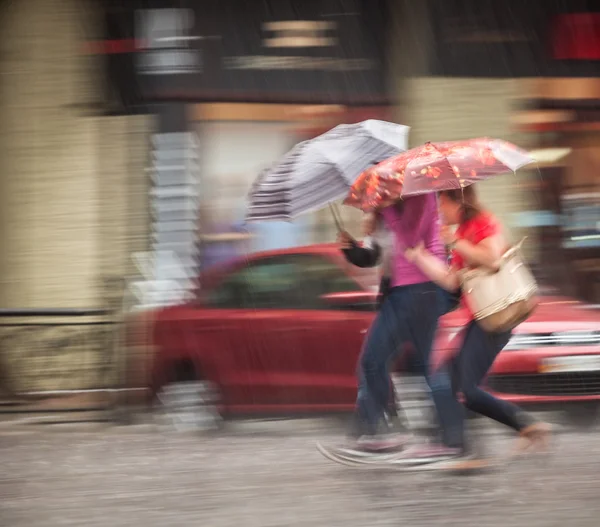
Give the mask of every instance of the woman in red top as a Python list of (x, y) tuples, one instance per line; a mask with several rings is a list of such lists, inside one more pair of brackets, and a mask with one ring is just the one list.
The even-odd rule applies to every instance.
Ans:
[[(445, 224), (441, 230), (441, 238), (451, 251), (450, 267), (444, 265), (421, 245), (407, 250), (406, 255), (430, 278), (448, 291), (457, 292), (460, 287), (459, 270), (468, 267), (483, 267), (495, 268), (499, 259), (508, 247), (501, 225), (493, 215), (479, 204), (474, 188), (470, 186), (463, 189), (440, 192), (438, 204), (440, 215)], [(504, 424), (519, 432), (524, 441), (522, 447), (545, 446), (549, 433), (548, 425), (535, 421), (515, 405), (497, 398), (479, 387), (497, 356), (511, 339), (511, 332), (488, 333), (471, 317), (465, 332), (464, 340), (454, 362), (455, 388), (463, 394), (465, 406), (470, 410)], [(458, 225), (457, 230), (453, 233), (449, 225)]]

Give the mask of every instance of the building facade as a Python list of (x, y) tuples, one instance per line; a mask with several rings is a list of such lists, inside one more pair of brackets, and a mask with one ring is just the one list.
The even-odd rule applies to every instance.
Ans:
[[(481, 197), (486, 204), (501, 216), (514, 241), (528, 234), (526, 249), (532, 262), (551, 285), (570, 283), (563, 292), (598, 302), (597, 288), (583, 286), (598, 281), (596, 240), (599, 219), (597, 185), (597, 89), (600, 54), (600, 16), (588, 3), (577, 1), (558, 4), (536, 1), (436, 1), (414, 3), (407, 0), (395, 4), (393, 22), (396, 29), (391, 32), (392, 90), (405, 123), (412, 127), (411, 139), (414, 145), (429, 141), (459, 139), (478, 136), (500, 137), (535, 151), (540, 157), (538, 164), (519, 171), (517, 177), (506, 176), (480, 185)], [(576, 224), (562, 228), (563, 222)]]
[[(412, 127), (411, 143), (487, 135), (512, 140), (525, 147), (537, 148), (541, 142), (518, 122), (523, 100), (537, 98), (533, 84), (539, 78), (585, 78), (595, 74), (598, 56), (597, 32), (587, 31), (599, 20), (582, 1), (551, 9), (543, 2), (478, 2), (476, 11), (468, 2), (445, 1), (377, 3), (353, 0), (340, 13), (339, 2), (216, 2), (209, 10), (206, 2), (130, 2), (68, 2), (27, 0), (2, 4), (2, 99), (0, 107), (5, 125), (1, 133), (3, 244), (1, 297), (5, 306), (95, 306), (103, 303), (105, 277), (131, 273), (130, 253), (151, 248), (156, 239), (150, 193), (153, 159), (151, 134), (160, 129), (157, 104), (186, 105), (184, 129), (194, 131), (199, 139), (198, 201), (216, 212), (213, 224), (237, 224), (243, 216), (243, 199), (253, 177), (292, 144), (338, 123), (371, 117), (397, 120)], [(516, 239), (527, 226), (517, 212), (534, 208), (535, 194), (528, 185), (536, 170), (515, 178), (501, 178), (481, 186), (484, 200), (514, 228)], [(593, 177), (595, 139), (591, 130), (574, 135), (580, 155), (564, 177), (572, 181)], [(298, 230), (297, 243), (329, 239), (333, 233), (317, 226), (329, 220), (317, 214)], [(243, 143), (255, 132), (266, 137), (261, 149)], [(553, 97), (561, 101), (575, 85), (558, 84)], [(309, 237), (299, 235), (306, 229), (315, 231)], [(581, 118), (588, 123), (593, 107)], [(246, 152), (237, 161), (236, 150)]]

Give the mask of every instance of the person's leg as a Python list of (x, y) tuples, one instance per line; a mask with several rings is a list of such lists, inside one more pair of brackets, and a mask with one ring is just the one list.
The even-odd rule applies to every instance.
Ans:
[(357, 410), (362, 426), (359, 433), (366, 435), (376, 435), (385, 412), (389, 404), (391, 391), (390, 378), (387, 366), (390, 358), (394, 356), (400, 345), (399, 332), (399, 318), (395, 308), (395, 297), (402, 294), (401, 291), (392, 290), (386, 298), (367, 335), (359, 362), (358, 369), (358, 381)]
[(431, 392), (432, 397), (438, 416), (438, 420), (441, 426), (444, 445), (453, 448), (462, 448), (463, 442), (463, 409), (453, 393), (450, 376), (446, 367), (440, 367), (431, 372), (430, 363), (430, 358), (437, 328), (439, 315), (444, 312), (444, 306), (440, 302), (439, 288), (435, 285), (430, 283), (413, 287), (409, 304), (410, 316), (411, 338), (415, 347), (416, 357), (420, 364)]
[[(365, 419), (361, 417), (361, 405), (357, 405), (351, 419), (351, 426), (348, 435), (350, 439), (356, 439), (365, 434), (367, 428), (364, 424)], [(390, 377), (388, 373), (388, 396), (385, 402), (386, 412), (390, 420), (397, 421), (398, 417), (397, 403)], [(381, 309), (391, 290), (391, 278), (384, 276), (380, 280), (379, 295), (377, 301), (377, 310), (381, 313)], [(365, 378), (359, 363), (357, 375), (358, 379), (359, 393), (363, 393), (363, 398), (368, 397), (366, 394), (367, 390)], [(384, 422), (383, 425), (384, 430), (389, 431), (394, 427)], [(363, 409), (363, 413), (369, 412)], [(366, 349), (366, 342), (363, 349)]]
[(532, 424), (533, 420), (516, 405), (499, 399), (482, 389), (480, 385), (487, 374), (497, 356), (506, 345), (511, 337), (510, 332), (500, 333), (486, 333), (474, 320), (469, 326), (462, 346), (457, 359), (457, 365), (460, 389), (463, 395), (466, 408), (519, 431)]

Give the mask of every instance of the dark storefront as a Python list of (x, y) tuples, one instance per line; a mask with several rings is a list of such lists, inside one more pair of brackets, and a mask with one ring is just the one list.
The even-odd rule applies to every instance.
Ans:
[(384, 53), (387, 17), (385, 0), (212, 0), (173, 2), (138, 1), (128, 2), (103, 2), (106, 13), (106, 41), (89, 44), (93, 51), (108, 54), (109, 76), (126, 107), (132, 110), (143, 102), (161, 100), (192, 102), (240, 102), (372, 105), (387, 103), (384, 64)]
[(433, 42), (430, 69), (432, 75), (466, 77), (592, 77), (598, 76), (600, 53), (600, 4), (582, 0), (430, 0)]

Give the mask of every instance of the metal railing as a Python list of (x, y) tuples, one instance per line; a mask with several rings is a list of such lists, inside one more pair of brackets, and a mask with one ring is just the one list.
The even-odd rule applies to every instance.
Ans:
[(9, 414), (53, 414), (69, 412), (87, 413), (88, 417), (78, 420), (113, 420), (116, 413), (114, 392), (123, 389), (122, 361), (119, 356), (118, 336), (119, 324), (111, 311), (97, 309), (0, 309), (0, 416), (7, 420)]

